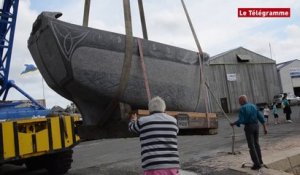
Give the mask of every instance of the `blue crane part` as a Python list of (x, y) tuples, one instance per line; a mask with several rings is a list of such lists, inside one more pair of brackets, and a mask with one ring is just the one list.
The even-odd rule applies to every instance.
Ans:
[[(9, 76), (12, 50), (18, 9), (19, 0), (4, 0), (2, 9), (0, 9), (0, 56), (1, 60), (0, 67), (0, 96), (2, 100), (0, 103), (0, 166), (7, 163), (19, 165), (24, 163), (29, 170), (34, 170), (43, 168), (48, 170), (49, 174), (64, 174), (71, 168), (72, 158), (72, 148), (78, 144), (80, 140), (78, 133), (78, 128), (82, 122), (80, 116), (75, 114), (70, 115), (64, 114), (55, 114), (41, 105), (29, 95), (15, 84), (13, 80), (9, 80)], [(15, 89), (31, 101), (9, 101), (6, 100), (10, 87)], [(34, 68), (27, 65), (27, 69), (34, 70)]]
[[(2, 9), (0, 9), (0, 56), (1, 60), (0, 67), (0, 96), (3, 102), (0, 102), (0, 119), (9, 119), (29, 117), (46, 115), (50, 113), (50, 111), (41, 105), (29, 95), (15, 84), (14, 80), (9, 80), (9, 76), (11, 60), (15, 30), (18, 10), (19, 0), (4, 0)], [(29, 107), (23, 108), (19, 107), (12, 102), (9, 104), (7, 104), (11, 102), (5, 102), (10, 88), (14, 88), (15, 89), (22, 94), (31, 101), (33, 105)]]

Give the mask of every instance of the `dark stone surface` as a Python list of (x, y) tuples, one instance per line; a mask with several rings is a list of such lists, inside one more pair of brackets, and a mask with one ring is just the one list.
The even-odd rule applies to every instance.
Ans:
[[(64, 97), (74, 102), (78, 107), (83, 116), (85, 125), (94, 125), (102, 120), (107, 120), (103, 116), (108, 105), (115, 95), (119, 85), (124, 57), (125, 47), (125, 36), (120, 34), (69, 24), (58, 20), (53, 17), (57, 13), (42, 13), (35, 22), (31, 35), (28, 41), (28, 47), (41, 73), (49, 86), (58, 93)], [(161, 96), (166, 102), (167, 110), (190, 111), (204, 111), (204, 102), (199, 96), (200, 72), (197, 52), (195, 52), (147, 40), (143, 40), (143, 48), (144, 56), (149, 82), (150, 89), (152, 96)], [(123, 96), (119, 98), (121, 102), (129, 103), (133, 108), (147, 108), (147, 97), (144, 85), (144, 79), (140, 63), (137, 44), (134, 44), (133, 53), (132, 63), (128, 85)], [(137, 38), (134, 38), (134, 42), (137, 43)]]

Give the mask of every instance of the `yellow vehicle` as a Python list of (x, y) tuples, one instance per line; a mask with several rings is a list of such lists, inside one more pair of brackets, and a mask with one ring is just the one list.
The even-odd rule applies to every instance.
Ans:
[[(62, 115), (54, 114), (36, 101), (14, 83), (14, 81), (8, 79), (10, 68), (11, 58), (19, 0), (4, 0), (2, 8), (0, 11), (0, 70), (0, 96), (2, 99), (0, 102), (0, 165), (5, 164), (15, 164), (20, 165), (25, 163), (28, 169), (34, 170), (35, 169), (46, 168), (52, 174), (64, 174), (70, 169), (72, 161), (72, 147), (79, 143), (79, 139), (77, 128), (81, 122), (79, 114), (72, 116), (65, 114)], [(11, 102), (6, 100), (8, 91), (13, 88), (28, 98), (31, 102), (30, 106), (25, 106), (22, 101)], [(32, 65), (25, 65), (27, 71), (32, 71), (37, 69)]]
[(81, 122), (79, 115), (71, 116), (63, 115), (65, 116), (56, 116), (37, 118), (10, 120), (0, 122), (0, 164), (10, 163), (19, 165), (25, 163), (27, 168), (31, 170), (46, 168), (50, 174), (62, 174), (67, 172), (71, 168), (73, 148), (79, 142), (78, 127)]

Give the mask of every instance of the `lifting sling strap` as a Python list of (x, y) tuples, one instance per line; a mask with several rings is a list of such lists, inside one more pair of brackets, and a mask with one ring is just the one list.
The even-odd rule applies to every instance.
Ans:
[(147, 28), (146, 25), (144, 11), (143, 4), (142, 0), (138, 0), (139, 9), (140, 15), (141, 24), (143, 33), (143, 38), (148, 40)]
[(118, 106), (119, 100), (124, 94), (125, 89), (126, 89), (129, 78), (130, 71), (131, 67), (132, 55), (133, 45), (133, 41), (132, 26), (130, 8), (130, 0), (123, 0), (124, 15), (125, 21), (125, 30), (126, 34), (125, 39), (125, 53), (122, 70), (120, 79), (120, 83), (117, 92), (116, 92), (114, 97), (110, 103), (109, 103), (107, 108), (105, 109), (102, 120), (98, 122), (98, 126), (102, 126), (112, 114), (113, 112), (116, 108)]
[(139, 52), (141, 61), (141, 65), (143, 73), (145, 87), (146, 89), (148, 100), (149, 101), (151, 100), (151, 96), (148, 80), (147, 73), (145, 64), (143, 54), (143, 50), (142, 43), (141, 39), (137, 39), (138, 43)]

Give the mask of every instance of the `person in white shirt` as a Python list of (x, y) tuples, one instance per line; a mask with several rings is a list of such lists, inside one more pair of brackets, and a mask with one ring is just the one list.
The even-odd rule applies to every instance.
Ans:
[(268, 106), (269, 105), (265, 105), (263, 112), (264, 116), (265, 119), (267, 124), (268, 124), (268, 120), (270, 112), (270, 110)]

